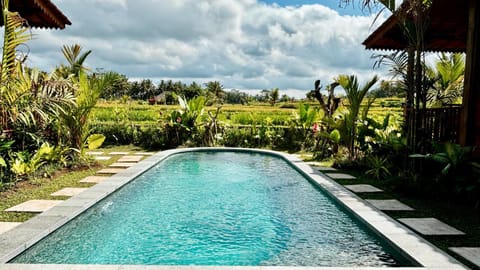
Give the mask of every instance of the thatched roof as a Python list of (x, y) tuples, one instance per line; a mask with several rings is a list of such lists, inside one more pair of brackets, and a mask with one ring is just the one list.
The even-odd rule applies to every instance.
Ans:
[[(45, 28), (64, 29), (66, 25), (71, 25), (71, 23), (65, 15), (49, 0), (11, 0), (9, 3), (9, 10), (17, 12), (26, 20), (31, 27)], [(0, 17), (0, 25), (3, 25), (3, 18)]]
[[(468, 21), (468, 7), (467, 0), (434, 0), (429, 15), (429, 25), (424, 37), (425, 51), (465, 52), (466, 48)], [(367, 49), (392, 50), (405, 50), (408, 43), (405, 39), (399, 24), (399, 16), (393, 14), (363, 42)]]

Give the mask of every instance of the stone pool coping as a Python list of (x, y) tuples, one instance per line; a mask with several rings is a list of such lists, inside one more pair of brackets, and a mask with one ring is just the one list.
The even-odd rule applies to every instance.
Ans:
[(314, 183), (329, 193), (333, 199), (343, 206), (368, 227), (374, 231), (400, 253), (421, 265), (420, 267), (401, 267), (395, 268), (404, 270), (425, 269), (451, 270), (456, 269), (468, 269), (453, 258), (424, 239), (403, 225), (391, 218), (336, 182), (332, 180), (297, 157), (289, 154), (267, 150), (259, 149), (227, 148), (186, 148), (162, 151), (121, 172), (116, 174), (83, 192), (40, 214), (9, 231), (0, 235), (0, 269), (12, 270), (17, 269), (127, 269), (186, 269), (216, 269), (261, 270), (299, 269), (317, 270), (324, 269), (337, 270), (358, 269), (386, 269), (384, 268), (360, 267), (268, 267), (264, 266), (248, 267), (216, 266), (212, 267), (200, 266), (138, 266), (116, 265), (53, 265), (18, 264), (6, 264), (12, 259), (46, 236), (77, 216), (95, 204), (131, 181), (164, 159), (173, 154), (196, 151), (208, 151), (212, 150), (229, 151), (258, 152), (278, 156), (288, 161)]

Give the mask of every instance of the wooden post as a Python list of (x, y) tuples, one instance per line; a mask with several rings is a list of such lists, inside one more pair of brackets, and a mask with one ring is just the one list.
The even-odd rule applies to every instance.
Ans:
[(460, 126), (460, 136), (459, 140), (461, 145), (480, 146), (480, 76), (477, 75), (480, 71), (480, 16), (480, 3), (476, 0), (468, 0), (468, 24), (467, 45), (466, 60), (465, 79), (463, 99), (463, 109)]

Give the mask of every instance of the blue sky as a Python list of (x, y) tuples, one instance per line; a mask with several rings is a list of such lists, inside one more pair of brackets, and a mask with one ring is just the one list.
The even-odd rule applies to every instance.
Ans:
[(85, 64), (93, 70), (116, 71), (132, 79), (171, 80), (187, 83), (194, 81), (201, 84), (210, 81), (220, 81), (225, 88), (252, 91), (279, 88), (281, 93), (302, 97), (312, 88), (315, 80), (320, 79), (325, 86), (340, 74), (357, 75), (362, 82), (382, 72), (371, 69), (375, 61), (370, 58), (373, 52), (365, 50), (362, 43), (373, 30), (371, 26), (376, 14), (364, 14), (359, 6), (338, 7), (340, 0), (262, 0), (205, 0), (176, 0), (172, 1), (158, 0), (52, 0), (73, 24), (60, 31), (33, 29), (34, 39), (28, 43), (29, 53), (27, 65), (48, 71), (65, 62), (61, 49), (62, 45), (80, 44), (85, 50), (92, 50)]
[[(342, 15), (360, 15), (360, 16), (369, 14), (369, 10), (362, 10), (361, 6), (358, 3), (358, 1), (354, 1), (353, 4), (346, 5), (344, 4), (340, 4), (341, 0), (261, 0), (269, 5), (275, 3), (281, 6), (299, 6), (307, 4), (311, 5), (312, 4), (318, 4), (326, 6), (337, 11)], [(374, 12), (378, 9), (373, 9), (372, 12)]]

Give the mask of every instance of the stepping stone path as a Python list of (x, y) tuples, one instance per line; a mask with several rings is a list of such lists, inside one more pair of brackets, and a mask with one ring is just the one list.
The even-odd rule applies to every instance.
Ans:
[(138, 162), (143, 159), (143, 156), (124, 156), (120, 158), (117, 162), (119, 163), (123, 163), (134, 162), (134, 163)]
[(384, 191), (373, 186), (365, 184), (359, 184), (357, 185), (345, 185), (346, 188), (356, 193), (369, 193), (378, 192), (382, 192)]
[(4, 211), (9, 212), (23, 212), (40, 213), (45, 211), (63, 202), (63, 200), (30, 200), (25, 202), (7, 209)]
[(331, 167), (319, 166), (312, 166), (316, 169), (320, 171), (333, 172), (337, 171), (337, 169)]
[(86, 153), (88, 155), (99, 156), (104, 154), (104, 152), (95, 152), (91, 151)]
[(454, 228), (434, 218), (402, 218), (398, 220), (411, 228), (416, 231), (424, 235), (465, 235), (465, 233)]
[(326, 173), (325, 175), (333, 179), (355, 179), (357, 178), (353, 176), (348, 174), (340, 173)]
[(112, 158), (108, 156), (95, 156), (95, 160), (102, 161), (110, 160)]
[(106, 175), (112, 175), (116, 174), (125, 170), (124, 168), (107, 168), (103, 169), (99, 171), (97, 171), (97, 174)]
[(51, 196), (66, 196), (71, 197), (81, 193), (89, 188), (65, 188), (51, 194)]
[(477, 266), (480, 267), (480, 247), (456, 247), (452, 248), (449, 248), (450, 250), (464, 258), (472, 263)]
[(147, 156), (151, 156), (155, 154), (156, 153), (148, 152), (138, 152), (134, 154), (136, 155)]
[(127, 155), (130, 153), (128, 152), (110, 152), (109, 155), (123, 155), (121, 156)]
[(372, 204), (372, 205), (380, 210), (387, 211), (413, 211), (414, 209), (405, 204), (404, 204), (399, 201), (394, 199), (388, 200), (375, 200), (371, 199), (373, 200), (365, 200), (368, 202)]
[(109, 166), (109, 167), (114, 168), (128, 168), (136, 164), (134, 163), (122, 163), (116, 162), (118, 163), (114, 163)]
[(93, 184), (99, 183), (109, 178), (110, 177), (104, 176), (88, 176), (80, 181), (80, 183), (95, 183)]
[(0, 222), (0, 234), (1, 234), (23, 223), (17, 222)]

